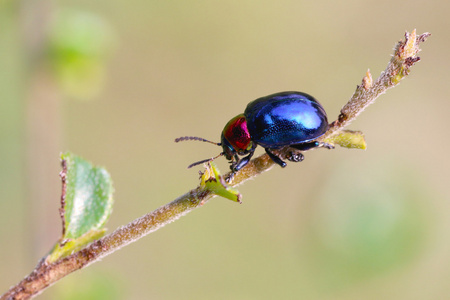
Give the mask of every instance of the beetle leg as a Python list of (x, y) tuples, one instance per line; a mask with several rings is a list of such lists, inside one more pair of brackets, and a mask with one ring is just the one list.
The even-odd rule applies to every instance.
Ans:
[(304, 157), (302, 153), (298, 151), (290, 151), (288, 154), (287, 159), (292, 162), (299, 162), (303, 161)]
[(254, 153), (254, 151), (252, 151), (245, 157), (244, 157), (238, 161), (236, 165), (235, 164), (234, 169), (233, 171), (236, 172), (243, 168), (246, 164), (247, 165)]
[(235, 166), (239, 163), (240, 159), (237, 153), (235, 153), (234, 156), (234, 162), (232, 164), (233, 170)]
[(231, 183), (233, 180), (235, 173), (234, 171), (230, 173), (230, 174), (226, 179), (225, 177), (225, 181), (228, 183)]
[(323, 142), (317, 142), (319, 143), (318, 147), (322, 147), (328, 149), (333, 149), (335, 148), (333, 144), (331, 144)]
[(314, 141), (315, 142), (310, 142), (298, 144), (290, 145), (289, 146), (298, 150), (304, 151), (312, 149), (312, 148), (321, 147), (329, 149), (334, 149), (334, 146), (330, 144), (324, 142), (320, 142)]
[(272, 160), (279, 165), (284, 168), (285, 166), (286, 168), (286, 163), (281, 159), (270, 151), (269, 148), (265, 148), (266, 153), (267, 153)]
[(319, 146), (319, 142), (308, 142), (306, 143), (297, 144), (291, 145), (289, 146), (298, 150), (304, 151), (309, 150), (311, 149)]
[(240, 162), (239, 157), (237, 153), (235, 153), (232, 157), (231, 161), (230, 162), (230, 168), (233, 173), (237, 170), (235, 170), (236, 165)]

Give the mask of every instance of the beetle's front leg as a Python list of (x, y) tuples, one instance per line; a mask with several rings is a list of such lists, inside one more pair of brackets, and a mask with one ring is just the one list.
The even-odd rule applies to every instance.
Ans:
[(225, 180), (230, 183), (233, 179), (235, 174), (246, 165), (247, 165), (254, 153), (254, 151), (253, 150), (250, 154), (245, 157), (244, 157), (241, 159), (240, 160), (237, 154), (236, 155), (234, 158), (235, 159), (234, 163), (233, 161), (230, 167), (231, 171), (230, 176)]
[(239, 157), (237, 153), (235, 153), (232, 157), (231, 161), (230, 162), (231, 166), (230, 164), (230, 169), (234, 174), (236, 166), (240, 161)]
[(248, 164), (248, 163), (252, 157), (254, 153), (254, 151), (251, 151), (248, 155), (239, 160), (235, 166), (234, 167), (234, 171), (236, 172), (243, 168), (244, 166)]

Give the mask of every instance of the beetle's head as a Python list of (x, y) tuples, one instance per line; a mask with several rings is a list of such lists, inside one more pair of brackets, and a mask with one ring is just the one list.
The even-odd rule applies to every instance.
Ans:
[(196, 162), (188, 166), (188, 168), (207, 162), (209, 162), (223, 155), (232, 162), (232, 166), (238, 163), (239, 160), (238, 155), (244, 155), (250, 152), (254, 149), (248, 129), (246, 120), (244, 115), (240, 114), (229, 121), (225, 126), (221, 136), (221, 143), (217, 143), (198, 137), (186, 136), (175, 139), (175, 142), (190, 140), (195, 140), (197, 141), (208, 142), (222, 147), (224, 151), (215, 157)]

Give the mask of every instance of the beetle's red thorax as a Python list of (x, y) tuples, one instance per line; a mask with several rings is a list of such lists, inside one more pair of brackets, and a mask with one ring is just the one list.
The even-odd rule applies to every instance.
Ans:
[(252, 143), (249, 131), (248, 131), (246, 119), (242, 113), (229, 121), (226, 125), (223, 131), (224, 136), (237, 152), (246, 151), (252, 147)]

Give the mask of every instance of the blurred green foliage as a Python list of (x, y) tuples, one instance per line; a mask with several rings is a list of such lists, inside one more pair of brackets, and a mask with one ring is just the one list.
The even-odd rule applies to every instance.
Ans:
[[(425, 187), (421, 186), (421, 180), (416, 176), (408, 173), (408, 167), (380, 162), (385, 168), (377, 169), (374, 163), (363, 163), (357, 167), (337, 163), (332, 181), (325, 182), (318, 196), (318, 203), (314, 204), (309, 236), (310, 242), (308, 246), (311, 254), (312, 268), (319, 272), (321, 280), (321, 287), (327, 289), (340, 289), (384, 274), (388, 274), (411, 262), (424, 248), (425, 236), (429, 231), (429, 212), (421, 200), (427, 197)], [(351, 174), (346, 180), (340, 179), (339, 174)], [(369, 169), (370, 177), (365, 175)]]
[(117, 283), (117, 276), (104, 272), (95, 272), (90, 274), (85, 274), (85, 276), (79, 276), (71, 280), (67, 280), (59, 282), (54, 294), (55, 299), (64, 300), (77, 300), (81, 299), (86, 300), (114, 300), (123, 299), (124, 295), (120, 292), (120, 288)]
[(64, 9), (55, 13), (53, 21), (50, 23), (49, 34), (48, 57), (60, 87), (64, 94), (71, 98), (83, 100), (90, 100), (98, 95), (103, 88), (106, 74), (106, 60), (110, 56), (114, 43), (114, 36), (109, 24), (105, 20), (98, 15), (83, 11), (71, 9)]

